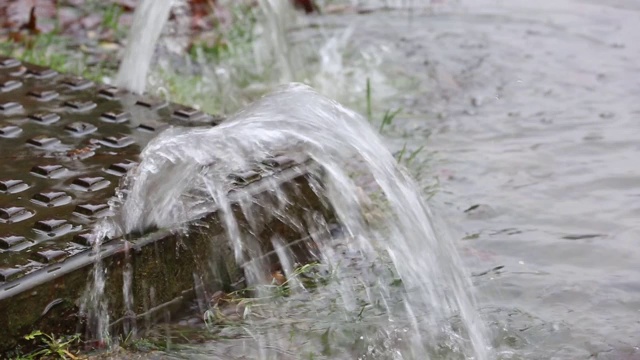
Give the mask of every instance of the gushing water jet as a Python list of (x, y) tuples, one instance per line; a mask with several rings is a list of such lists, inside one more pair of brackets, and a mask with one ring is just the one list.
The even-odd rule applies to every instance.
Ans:
[[(317, 196), (326, 200), (347, 235), (345, 246), (353, 253), (365, 259), (387, 258), (409, 293), (402, 300), (406, 311), (392, 311), (387, 315), (412, 328), (408, 336), (411, 344), (405, 355), (427, 353), (429, 347), (446, 337), (460, 353), (480, 359), (488, 359), (485, 331), (471, 300), (469, 292), (471, 284), (464, 274), (455, 248), (450, 240), (438, 235), (428, 206), (422, 199), (413, 181), (396, 162), (372, 128), (362, 117), (302, 84), (290, 84), (272, 93), (213, 128), (182, 129), (176, 128), (165, 131), (152, 141), (142, 153), (140, 166), (130, 176), (132, 186), (118, 208), (121, 230), (126, 233), (150, 227), (171, 228), (196, 218), (211, 205), (222, 211), (223, 224), (238, 264), (252, 264), (244, 268), (248, 287), (257, 286), (270, 270), (258, 261), (265, 253), (253, 245), (251, 238), (239, 231), (238, 219), (249, 223), (249, 234), (261, 232), (261, 215), (272, 213), (287, 227), (310, 231), (324, 229), (330, 221), (317, 212), (310, 212), (294, 219), (279, 215), (291, 200), (278, 194), (276, 202), (263, 203), (239, 194), (241, 207), (235, 211), (231, 206), (229, 175), (266, 161), (276, 153), (293, 152), (318, 164), (317, 170), (310, 170), (315, 178), (322, 178), (322, 185), (311, 186)], [(382, 227), (374, 229), (364, 221), (358, 187), (348, 170), (355, 166), (370, 178), (384, 197), (389, 210)], [(319, 251), (319, 258), (331, 264), (338, 272), (347, 271), (336, 257), (332, 242), (316, 239), (311, 246)], [(353, 301), (358, 295), (357, 287), (346, 285), (337, 289), (346, 314), (357, 308)], [(454, 315), (459, 317), (468, 340), (464, 341), (448, 324), (448, 319)], [(389, 284), (377, 283), (380, 293), (372, 296), (378, 301), (391, 302)], [(376, 282), (377, 275), (359, 267), (361, 273), (355, 275), (365, 283)], [(280, 264), (293, 264), (295, 259), (281, 248), (276, 253)], [(269, 335), (264, 335), (262, 342), (270, 343)], [(265, 210), (256, 213), (251, 204)], [(202, 166), (216, 164), (203, 172)], [(278, 237), (272, 240), (278, 249)], [(161, 183), (163, 191), (154, 190)]]
[(133, 24), (130, 30), (123, 58), (115, 82), (116, 86), (126, 89), (134, 93), (141, 94), (145, 92), (147, 77), (153, 56), (154, 56), (157, 42), (164, 27), (168, 19), (173, 0), (142, 0), (135, 10)]

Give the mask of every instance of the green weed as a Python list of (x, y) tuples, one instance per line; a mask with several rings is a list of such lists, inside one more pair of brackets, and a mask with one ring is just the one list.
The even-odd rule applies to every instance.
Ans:
[(123, 12), (122, 7), (118, 4), (112, 4), (106, 8), (103, 15), (102, 22), (102, 26), (112, 30), (118, 34), (119, 28), (119, 21), (121, 16)]
[(366, 84), (366, 109), (367, 119), (371, 122), (373, 117), (372, 114), (372, 100), (371, 96), (372, 96), (370, 79), (368, 78), (367, 77)]
[(393, 121), (396, 116), (401, 110), (401, 108), (398, 109), (392, 112), (390, 109), (386, 111), (383, 117), (381, 124), (379, 128), (379, 132), (382, 133), (383, 129), (387, 126), (392, 124)]
[(15, 359), (26, 360), (47, 358), (62, 359), (77, 359), (77, 355), (72, 352), (71, 347), (75, 344), (80, 342), (80, 334), (58, 338), (56, 336), (43, 333), (39, 330), (37, 330), (23, 337), (27, 340), (34, 340), (39, 342), (40, 344), (37, 349), (25, 355), (20, 356)]
[(194, 41), (189, 52), (190, 56), (195, 60), (202, 61), (202, 56), (204, 56), (206, 61), (217, 62), (222, 59), (230, 57), (235, 54), (244, 53), (241, 49), (249, 47), (254, 42), (254, 31), (257, 20), (256, 15), (253, 8), (249, 7), (245, 4), (238, 4), (232, 6), (228, 9), (231, 14), (230, 28), (226, 29), (219, 23), (214, 23), (213, 39), (210, 32), (208, 39), (199, 39)]
[(407, 166), (411, 165), (411, 164), (422, 150), (424, 149), (424, 146), (420, 146), (420, 147), (413, 151), (405, 158), (406, 152), (407, 152), (406, 143), (405, 143), (402, 148), (396, 155), (396, 160), (399, 164), (403, 164)]
[[(366, 80), (366, 95), (365, 99), (366, 103), (366, 117), (370, 123), (374, 121), (373, 108), (373, 103), (372, 94), (373, 92), (370, 80), (368, 77)], [(384, 114), (381, 121), (380, 125), (378, 129), (381, 134), (385, 128), (393, 123), (393, 121), (402, 109), (399, 108), (395, 110), (388, 109)]]

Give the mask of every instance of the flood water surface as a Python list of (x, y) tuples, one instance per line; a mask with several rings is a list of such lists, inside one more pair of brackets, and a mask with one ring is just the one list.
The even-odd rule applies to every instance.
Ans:
[(494, 342), (503, 358), (548, 359), (640, 359), (639, 237), (640, 193), (640, 142), (639, 66), (640, 51), (638, 18), (640, 6), (637, 1), (596, 2), (592, 1), (466, 1), (419, 16), (396, 13), (377, 14), (361, 19), (366, 29), (359, 29), (368, 41), (383, 39), (397, 56), (394, 70), (405, 68), (401, 75), (418, 78), (414, 91), (408, 90), (396, 103), (410, 112), (394, 123), (409, 134), (427, 128), (433, 133), (426, 142), (422, 136), (408, 136), (409, 148), (424, 145), (435, 153), (422, 178), (434, 176), (440, 180), (440, 190), (432, 200), (439, 215), (444, 218), (459, 239), (465, 262), (474, 276), (482, 311), (495, 332)]

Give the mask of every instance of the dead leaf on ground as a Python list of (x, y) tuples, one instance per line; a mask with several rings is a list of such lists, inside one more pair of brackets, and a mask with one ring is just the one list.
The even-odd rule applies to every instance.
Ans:
[(45, 32), (50, 31), (53, 27), (53, 23), (57, 15), (57, 0), (10, 0), (0, 4), (0, 24), (4, 29), (8, 29), (14, 31), (21, 29), (26, 29), (32, 31), (38, 31)]
[(304, 10), (307, 14), (315, 12), (318, 12), (319, 9), (316, 3), (312, 0), (292, 0), (293, 3), (295, 8), (302, 10)]
[(114, 2), (123, 8), (122, 9), (124, 10), (127, 11), (133, 11), (139, 2), (136, 0), (118, 0)]

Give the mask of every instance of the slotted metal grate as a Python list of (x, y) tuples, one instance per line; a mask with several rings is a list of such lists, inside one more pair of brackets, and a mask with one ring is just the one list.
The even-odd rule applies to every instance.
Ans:
[(218, 119), (199, 111), (163, 101), (144, 99), (112, 87), (99, 86), (86, 79), (60, 74), (50, 69), (28, 64), (9, 58), (0, 58), (0, 215), (0, 282), (12, 281), (52, 263), (63, 261), (70, 256), (86, 250), (87, 245), (83, 231), (88, 230), (96, 219), (109, 215), (108, 199), (112, 196), (120, 178), (136, 163), (138, 153), (156, 134), (170, 124), (187, 125), (215, 125)]

